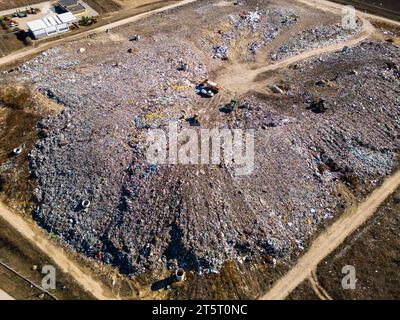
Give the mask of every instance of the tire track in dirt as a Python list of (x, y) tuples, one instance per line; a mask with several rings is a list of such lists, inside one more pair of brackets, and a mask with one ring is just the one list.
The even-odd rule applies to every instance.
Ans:
[(317, 296), (322, 300), (333, 300), (330, 296), (328, 292), (322, 287), (318, 280), (317, 273), (316, 275), (316, 270), (313, 270), (310, 277), (308, 278), (310, 282), (312, 288)]

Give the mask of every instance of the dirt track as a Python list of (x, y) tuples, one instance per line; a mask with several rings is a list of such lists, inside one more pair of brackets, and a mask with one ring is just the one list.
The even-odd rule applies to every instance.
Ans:
[(309, 250), (300, 258), (296, 264), (287, 274), (277, 281), (270, 291), (260, 298), (263, 300), (278, 300), (286, 298), (288, 294), (296, 288), (302, 281), (306, 279), (319, 263), (323, 259), (337, 247), (356, 229), (369, 219), (388, 196), (396, 190), (400, 185), (400, 171), (397, 171), (395, 174), (385, 180), (383, 184), (378, 188), (364, 201), (354, 208), (343, 214), (339, 219), (317, 238), (313, 242)]
[(62, 249), (52, 244), (45, 236), (38, 226), (34, 226), (33, 228), (19, 216), (12, 212), (1, 203), (0, 204), (0, 216), (8, 222), (13, 228), (27, 239), (31, 241), (41, 250), (50, 256), (60, 269), (69, 274), (80, 284), (87, 290), (93, 294), (97, 299), (109, 299), (113, 297), (106, 293), (101, 284), (82, 271), (75, 263), (71, 261)]
[(14, 300), (14, 298), (13, 298), (5, 292), (0, 289), (0, 300)]
[(308, 278), (313, 289), (316, 295), (322, 300), (333, 300), (330, 296), (328, 292), (321, 286), (318, 280), (317, 273), (316, 275), (316, 270), (313, 270), (310, 277)]

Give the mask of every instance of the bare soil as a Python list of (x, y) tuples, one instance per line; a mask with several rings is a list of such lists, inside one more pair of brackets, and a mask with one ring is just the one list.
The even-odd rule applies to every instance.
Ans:
[(4, 56), (8, 54), (17, 50), (23, 49), (29, 47), (22, 40), (18, 38), (16, 34), (13, 33), (11, 34), (4, 30), (5, 29), (0, 28), (0, 57)]
[(25, 6), (29, 6), (46, 1), (44, 0), (0, 0), (0, 10), (5, 10), (22, 7)]
[(352, 5), (358, 9), (365, 11), (369, 13), (378, 15), (383, 16), (395, 20), (400, 21), (400, 3), (396, 0), (378, 0), (380, 1), (374, 0), (332, 0), (335, 2), (346, 5)]
[(285, 299), (290, 300), (321, 300), (318, 296), (314, 291), (309, 279), (307, 279), (301, 283), (296, 289), (292, 291), (288, 297)]
[(100, 14), (100, 15), (120, 10), (122, 8), (118, 3), (117, 1), (109, 0), (85, 0), (85, 2)]
[[(27, 157), (30, 150), (37, 139), (36, 125), (39, 120), (50, 115), (60, 111), (61, 107), (52, 101), (33, 91), (28, 87), (24, 85), (16, 86), (9, 86), (4, 83), (0, 90), (0, 121), (1, 125), (0, 130), (0, 183), (1, 199), (10, 206), (27, 215), (31, 214), (34, 207), (32, 207), (32, 194), (34, 187), (34, 183), (28, 169), (27, 162)], [(13, 155), (13, 150), (19, 146), (22, 150), (21, 154), (17, 156)]]

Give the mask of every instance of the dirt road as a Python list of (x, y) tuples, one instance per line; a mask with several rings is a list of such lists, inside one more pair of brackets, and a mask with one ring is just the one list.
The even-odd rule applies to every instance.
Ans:
[(39, 53), (50, 48), (62, 43), (80, 39), (88, 36), (94, 34), (105, 32), (106, 30), (115, 28), (131, 23), (138, 21), (154, 14), (162, 12), (185, 5), (189, 4), (198, 0), (182, 0), (182, 1), (160, 8), (143, 13), (124, 19), (108, 24), (71, 36), (67, 37), (48, 43), (44, 43), (34, 48), (28, 49), (29, 50), (24, 49), (16, 52), (4, 57), (0, 58), (0, 66), (6, 65), (17, 61), (22, 60), (28, 57)]
[(3, 300), (15, 300), (15, 299), (2, 290), (0, 288), (0, 301)]
[(4, 204), (0, 203), (0, 216), (5, 220), (19, 233), (27, 239), (32, 242), (41, 250), (53, 259), (53, 260), (63, 272), (68, 273), (83, 287), (97, 298), (100, 299), (111, 299), (116, 298), (107, 293), (102, 284), (98, 282), (79, 268), (66, 254), (63, 249), (52, 244), (39, 227), (35, 225), (31, 226), (22, 218), (8, 209)]
[(364, 201), (358, 205), (355, 210), (350, 210), (344, 214), (324, 232), (314, 240), (310, 248), (298, 261), (295, 265), (288, 273), (275, 283), (271, 290), (259, 299), (266, 300), (277, 300), (284, 299), (303, 281), (308, 277), (321, 261), (340, 245), (350, 234), (368, 220), (391, 193), (393, 193), (400, 185), (400, 171), (397, 171), (395, 174), (386, 179), (382, 185), (378, 188)]

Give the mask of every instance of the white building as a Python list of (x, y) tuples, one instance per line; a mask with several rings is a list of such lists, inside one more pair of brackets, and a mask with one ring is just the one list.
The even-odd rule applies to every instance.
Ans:
[(48, 16), (41, 19), (32, 21), (27, 23), (28, 27), (30, 31), (33, 35), (35, 39), (40, 39), (49, 36), (55, 35), (69, 31), (69, 27), (74, 23), (77, 22), (77, 18), (70, 12), (63, 13), (63, 14)]

